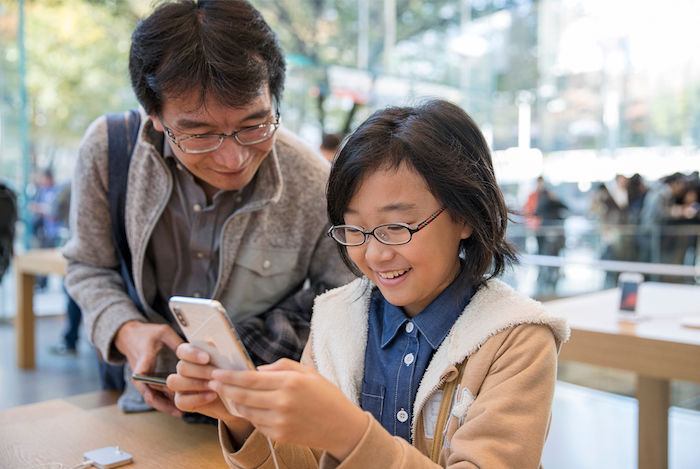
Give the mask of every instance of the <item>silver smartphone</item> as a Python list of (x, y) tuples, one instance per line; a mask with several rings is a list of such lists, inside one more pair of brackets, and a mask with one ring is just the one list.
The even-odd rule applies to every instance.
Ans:
[[(212, 364), (218, 368), (236, 370), (254, 370), (255, 367), (246, 350), (231, 323), (224, 307), (218, 300), (175, 296), (169, 299), (169, 306), (184, 335), (191, 344), (209, 354)], [(233, 404), (226, 399), (221, 398), (228, 411), (234, 415), (239, 415)]]

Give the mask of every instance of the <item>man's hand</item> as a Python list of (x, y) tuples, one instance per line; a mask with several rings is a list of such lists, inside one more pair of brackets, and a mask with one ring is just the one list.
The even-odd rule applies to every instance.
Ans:
[[(183, 341), (180, 337), (169, 325), (144, 323), (137, 321), (128, 321), (118, 330), (115, 340), (115, 346), (127, 359), (133, 373), (142, 374), (148, 374), (154, 371), (157, 354), (165, 345), (174, 351)], [(141, 392), (146, 403), (153, 408), (178, 417), (182, 415), (181, 411), (176, 408), (173, 401), (173, 392), (165, 386), (149, 385), (142, 382), (134, 382), (134, 386)]]

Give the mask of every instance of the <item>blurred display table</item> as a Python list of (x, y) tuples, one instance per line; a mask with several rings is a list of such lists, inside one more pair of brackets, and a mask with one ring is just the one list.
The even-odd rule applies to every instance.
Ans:
[(16, 273), (17, 295), (17, 307), (15, 321), (17, 344), (17, 367), (24, 369), (35, 369), (35, 335), (33, 302), (34, 296), (34, 283), (36, 275), (45, 275), (54, 274), (65, 275), (67, 262), (58, 249), (34, 249), (14, 256), (14, 265)]
[(631, 371), (637, 374), (638, 424), (638, 467), (642, 469), (662, 469), (668, 467), (668, 409), (670, 405), (670, 380), (682, 380), (700, 383), (700, 330), (681, 326), (681, 318), (689, 316), (700, 316), (700, 286), (647, 282), (640, 286), (637, 312), (640, 319), (636, 322), (620, 322), (618, 314), (619, 290), (614, 289), (546, 302), (545, 306), (550, 313), (566, 318), (569, 322), (572, 332), (570, 341), (562, 347), (559, 359)]
[(103, 391), (12, 408), (0, 411), (0, 468), (48, 468), (50, 463), (62, 463), (64, 468), (70, 468), (82, 461), (84, 452), (108, 446), (118, 446), (133, 457), (133, 463), (124, 467), (129, 469), (152, 468), (185, 469), (200, 467), (211, 468), (227, 468), (218, 442), (216, 426), (204, 424), (188, 424), (178, 418), (155, 411), (141, 413), (125, 414), (115, 405), (119, 393)]

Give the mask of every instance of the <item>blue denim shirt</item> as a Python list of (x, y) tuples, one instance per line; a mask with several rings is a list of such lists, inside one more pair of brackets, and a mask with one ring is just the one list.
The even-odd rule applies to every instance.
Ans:
[(420, 313), (411, 319), (406, 316), (401, 308), (388, 303), (377, 288), (373, 289), (369, 311), (369, 325), (361, 399), (361, 407), (372, 414), (388, 432), (395, 436), (399, 436), (410, 442), (413, 405), (420, 381), (435, 351), (445, 338), (473, 295), (474, 289), (462, 271), (448, 287)]

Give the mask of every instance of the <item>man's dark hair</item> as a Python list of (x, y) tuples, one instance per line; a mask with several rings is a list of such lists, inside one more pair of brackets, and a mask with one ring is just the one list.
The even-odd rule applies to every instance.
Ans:
[[(349, 137), (337, 155), (330, 172), (327, 188), (327, 208), (330, 222), (335, 225), (343, 224), (345, 212), (363, 178), (378, 170), (399, 168), (403, 163), (423, 177), (430, 191), (455, 221), (468, 223), (473, 229), (472, 236), (460, 242), (460, 254), (465, 260), (465, 268), (474, 284), (479, 284), (490, 270), (490, 277), (500, 274), (508, 264), (516, 260), (516, 250), (505, 238), (508, 219), (508, 210), (495, 178), (489, 148), (481, 132), (471, 118), (458, 106), (442, 100), (433, 100), (416, 107), (392, 107), (375, 112)], [(361, 274), (349, 258), (346, 247), (338, 244), (341, 256), (348, 267), (357, 275)]]
[(175, 96), (195, 90), (200, 93), (201, 105), (208, 95), (231, 107), (241, 107), (255, 99), (262, 85), (268, 82), (274, 103), (279, 104), (283, 90), (286, 64), (283, 53), (275, 35), (258, 11), (244, 0), (180, 0), (158, 6), (151, 15), (139, 22), (132, 36), (129, 64), (132, 86), (138, 100), (149, 114), (160, 114), (164, 96)]

